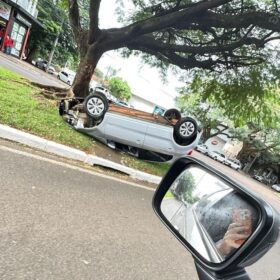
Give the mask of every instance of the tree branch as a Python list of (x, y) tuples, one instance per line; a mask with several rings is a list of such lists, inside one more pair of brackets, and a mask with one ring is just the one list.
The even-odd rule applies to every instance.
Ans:
[(165, 15), (159, 17), (155, 16), (148, 19), (137, 22), (122, 28), (108, 29), (107, 32), (107, 36), (109, 36), (113, 44), (117, 44), (119, 42), (125, 42), (133, 39), (145, 34), (151, 33), (160, 30), (170, 27), (174, 26), (178, 21), (191, 22), (194, 17), (198, 14), (200, 14), (208, 10), (222, 5), (231, 1), (232, 0), (211, 0), (207, 1), (202, 1), (198, 3), (194, 6), (189, 8), (174, 12), (171, 12)]
[(69, 18), (70, 24), (74, 34), (76, 41), (78, 40), (77, 36), (81, 30), (80, 17), (79, 11), (79, 7), (77, 1), (78, 0), (68, 0)]
[[(227, 15), (219, 13), (215, 13), (210, 11), (205, 12), (205, 13), (195, 17), (193, 21), (194, 22), (203, 26), (207, 26), (223, 28), (238, 28), (247, 27), (253, 25), (265, 29), (273, 31), (278, 32), (280, 31), (280, 16), (272, 13), (262, 12), (251, 12), (245, 13), (241, 15)], [(179, 26), (184, 24), (184, 22), (176, 24)]]
[(101, 0), (90, 0), (89, 17), (90, 17), (89, 32), (89, 44), (93, 43), (95, 38), (100, 34), (99, 23), (99, 13)]
[(169, 51), (189, 53), (194, 54), (198, 54), (202, 55), (208, 53), (214, 54), (215, 53), (220, 53), (228, 51), (233, 51), (238, 48), (244, 45), (254, 45), (258, 46), (262, 45), (266, 42), (261, 39), (253, 38), (243, 38), (231, 44), (214, 46), (203, 46), (205, 47), (195, 46), (180, 45), (172, 44), (167, 44), (155, 39), (151, 36), (146, 35), (129, 42), (127, 45), (130, 49), (137, 46), (140, 46), (144, 48), (148, 48), (156, 51)]

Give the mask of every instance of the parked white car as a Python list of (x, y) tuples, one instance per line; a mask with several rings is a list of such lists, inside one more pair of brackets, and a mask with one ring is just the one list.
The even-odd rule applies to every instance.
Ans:
[(224, 164), (226, 162), (226, 158), (225, 155), (222, 154), (216, 151), (212, 151), (208, 153), (209, 156), (215, 160), (216, 160)]
[(57, 76), (59, 80), (60, 80), (66, 83), (70, 86), (72, 86), (73, 83), (75, 78), (76, 73), (72, 71), (68, 70), (61, 70), (63, 71), (59, 72), (58, 76)]
[(272, 188), (278, 192), (280, 192), (280, 184), (276, 184), (272, 185)]
[(242, 166), (239, 160), (235, 159), (228, 159), (225, 161), (225, 165), (227, 165), (236, 170), (240, 170), (242, 167)]
[(209, 150), (208, 146), (204, 144), (201, 144), (197, 146), (196, 149), (198, 151), (204, 154), (208, 155)]

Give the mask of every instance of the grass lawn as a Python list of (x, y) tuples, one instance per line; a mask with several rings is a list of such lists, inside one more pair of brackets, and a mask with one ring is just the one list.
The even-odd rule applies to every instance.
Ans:
[(54, 141), (74, 147), (79, 149), (88, 150), (92, 144), (92, 140), (88, 137), (75, 132), (74, 130), (67, 126), (56, 110), (56, 101), (46, 99), (40, 95), (40, 89), (32, 86), (18, 75), (3, 68), (0, 68), (0, 123), (8, 125)]
[(159, 176), (163, 176), (167, 171), (169, 169), (170, 165), (169, 163), (154, 163), (142, 161), (128, 155), (124, 155), (126, 156), (123, 156), (122, 162), (127, 166), (152, 174)]
[[(59, 115), (56, 108), (56, 101), (44, 98), (40, 93), (40, 89), (32, 85), (26, 80), (19, 75), (0, 67), (0, 123), (5, 124), (41, 137), (89, 152), (94, 152), (94, 144), (91, 138), (77, 132), (67, 125)], [(164, 175), (170, 164), (162, 163), (151, 163), (138, 160), (127, 155), (123, 155), (121, 161), (125, 165), (148, 173), (160, 176)], [(105, 145), (103, 149), (108, 149)]]

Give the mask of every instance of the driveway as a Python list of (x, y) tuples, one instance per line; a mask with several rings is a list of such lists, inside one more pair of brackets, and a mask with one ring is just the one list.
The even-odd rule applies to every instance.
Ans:
[(55, 77), (45, 72), (26, 62), (22, 61), (19, 60), (11, 56), (9, 56), (1, 52), (0, 53), (0, 66), (1, 66), (9, 70), (19, 74), (31, 81), (37, 83), (50, 86), (54, 86), (62, 88), (67, 88), (68, 86), (64, 83), (60, 81)]

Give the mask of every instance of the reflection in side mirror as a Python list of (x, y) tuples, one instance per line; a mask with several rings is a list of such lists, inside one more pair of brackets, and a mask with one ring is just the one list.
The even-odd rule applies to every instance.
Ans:
[(206, 260), (213, 263), (221, 263), (227, 259), (238, 250), (257, 228), (260, 216), (258, 209), (244, 198), (234, 189), (227, 183), (220, 178), (209, 173), (205, 170), (199, 167), (191, 166), (179, 175), (166, 193), (161, 203), (161, 211), (177, 232)]

